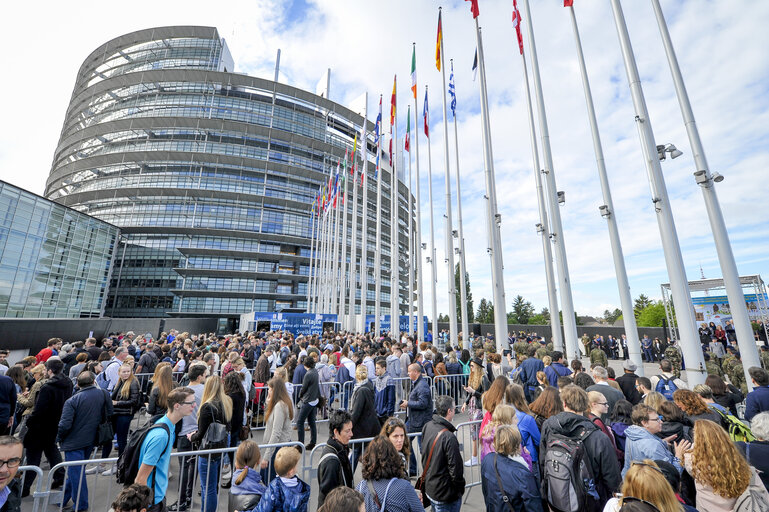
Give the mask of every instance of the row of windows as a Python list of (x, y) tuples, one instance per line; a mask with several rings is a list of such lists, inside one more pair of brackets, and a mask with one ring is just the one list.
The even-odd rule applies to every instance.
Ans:
[(169, 310), (173, 305), (174, 297), (170, 296), (126, 295), (118, 295), (117, 300), (112, 294), (107, 299), (105, 312), (110, 313), (113, 308), (133, 308)]

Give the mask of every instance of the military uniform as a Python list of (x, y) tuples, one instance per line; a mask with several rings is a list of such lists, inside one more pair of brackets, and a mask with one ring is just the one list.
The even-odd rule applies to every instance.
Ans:
[(675, 375), (676, 378), (680, 378), (681, 374), (682, 364), (682, 359), (680, 351), (677, 346), (671, 345), (666, 348), (664, 354), (664, 358), (670, 362), (672, 366), (672, 371)]
[(594, 348), (590, 353), (590, 358), (591, 366), (597, 363), (606, 368), (608, 364), (608, 359), (605, 353), (599, 348)]
[(519, 362), (523, 359), (520, 357), (528, 355), (528, 343), (525, 341), (517, 341), (513, 346), (514, 353)]
[(536, 358), (541, 359), (546, 356), (550, 356), (551, 355), (548, 351), (546, 347), (542, 346), (536, 350)]
[(744, 374), (744, 370), (743, 366), (740, 361), (735, 358), (733, 363), (730, 367), (731, 371), (728, 375), (730, 380), (734, 386), (740, 389), (743, 395), (747, 395), (748, 392)]
[(769, 351), (761, 350), (760, 353), (760, 357), (761, 365), (764, 370), (769, 370)]
[(718, 363), (711, 359), (705, 363), (708, 375), (713, 375), (723, 377), (723, 372), (721, 368)]

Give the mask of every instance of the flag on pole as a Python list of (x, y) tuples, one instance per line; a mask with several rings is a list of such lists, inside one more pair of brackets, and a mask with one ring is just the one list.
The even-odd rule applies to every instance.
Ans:
[(381, 133), (382, 117), (382, 96), (380, 95), (379, 109), (375, 125), (375, 142), (377, 145), (376, 153), (375, 172), (375, 178), (379, 179), (378, 178), (378, 173), (380, 161), (380, 147), (381, 143), (380, 139), (382, 132)]
[(436, 67), (439, 72), (441, 69), (441, 56), (442, 34), (442, 30), (441, 11), (439, 7), (439, 13), (437, 33), (436, 50), (436, 57), (435, 55), (436, 63)]
[(517, 7), (517, 0), (513, 0), (513, 8), (512, 21), (515, 28), (519, 47), (520, 54), (523, 55), (523, 43), (520, 23), (521, 19), (520, 13)]
[(424, 124), (424, 128), (425, 136), (429, 138), (429, 122), (428, 99), (428, 94), (426, 89), (425, 96), (423, 114)]
[(573, 7), (573, 0), (564, 0), (564, 7)]
[(473, 16), (473, 18), (477, 18), (479, 14), (478, 0), (465, 0), (471, 2), (471, 12)]
[(393, 161), (392, 142), (393, 127), (395, 123), (396, 113), (396, 92), (397, 74), (394, 78), (393, 89), (391, 99), (390, 125), (390, 135), (391, 135), (389, 143), (389, 160), (392, 164)]
[(351, 176), (355, 176), (354, 175), (356, 164), (355, 156), (357, 149), (357, 132), (356, 132), (354, 140), (354, 146), (352, 152), (351, 158), (352, 162), (350, 169)]
[(478, 56), (477, 47), (476, 49), (472, 67), (473, 77), (473, 81), (475, 81), (477, 76), (478, 62)]
[(411, 71), (411, 81), (412, 83), (411, 88), (415, 101), (417, 97), (417, 82), (416, 65), (415, 46), (413, 46), (412, 56)]
[(406, 152), (410, 152), (410, 106), (409, 104), (407, 111), (407, 123), (405, 139), (404, 144), (404, 149)]
[(453, 115), (456, 118), (456, 111), (455, 113), (456, 105), (456, 98), (454, 78), (453, 67), (453, 59), (451, 62), (451, 69), (448, 92), (451, 97), (450, 107)]

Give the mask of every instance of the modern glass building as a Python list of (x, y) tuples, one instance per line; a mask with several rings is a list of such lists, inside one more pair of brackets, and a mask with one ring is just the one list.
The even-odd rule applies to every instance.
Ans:
[(112, 259), (115, 253), (119, 231), (116, 227), (45, 199), (0, 180), (0, 317), (37, 318), (80, 318), (99, 317), (103, 314)]
[[(311, 207), (317, 192), (362, 128), (363, 117), (325, 98), (275, 81), (233, 73), (233, 60), (224, 41), (213, 27), (180, 26), (149, 29), (127, 34), (107, 42), (89, 55), (79, 70), (46, 187), (46, 197), (120, 227), (125, 242), (118, 247), (105, 314), (118, 317), (168, 316), (214, 316), (234, 318), (247, 311), (279, 311), (286, 308), (305, 309), (310, 259)], [(375, 179), (368, 179), (369, 268), (373, 267), (376, 226)], [(406, 185), (399, 183), (401, 230), (404, 234), (408, 223)], [(382, 221), (385, 244), (381, 273), (389, 276), (389, 220)], [(389, 167), (382, 172), (385, 219), (389, 219)], [(389, 279), (383, 278), (382, 310), (390, 306)], [(371, 274), (366, 310), (373, 313), (374, 288)], [(407, 235), (399, 236), (403, 254), (407, 254)], [(375, 147), (369, 139), (370, 161), (374, 161)], [(405, 303), (407, 282), (400, 282)]]

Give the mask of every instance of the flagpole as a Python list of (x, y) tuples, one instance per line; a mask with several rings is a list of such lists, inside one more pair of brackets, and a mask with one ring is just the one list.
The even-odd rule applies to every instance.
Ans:
[[(341, 214), (343, 218), (342, 225), (342, 234), (340, 244), (341, 253), (340, 262), (339, 295), (339, 312), (338, 319), (341, 330), (347, 330), (347, 320), (346, 307), (347, 291), (346, 287), (347, 281), (347, 256), (348, 238), (347, 233), (349, 197), (348, 194), (348, 180), (346, 175), (343, 180), (343, 192), (341, 210)], [(350, 253), (351, 268), (350, 274), (354, 273), (354, 258), (355, 254), (353, 249)], [(352, 247), (354, 247), (354, 227), (352, 239), (353, 237)], [(353, 216), (355, 207), (353, 203)], [(354, 187), (354, 178), (353, 180), (353, 189)]]
[[(380, 165), (378, 165), (376, 171), (377, 186), (376, 191), (376, 237), (375, 260), (374, 264), (375, 280), (375, 339), (379, 338), (381, 331), (380, 319), (381, 315), (381, 287), (382, 283), (381, 264), (382, 232), (382, 175)], [(382, 108), (382, 95), (380, 95), (380, 112), (379, 110), (380, 122), (377, 146), (377, 162), (381, 153), (381, 141), (383, 136), (381, 114)]]
[(533, 167), (534, 171), (539, 214), (539, 223), (536, 230), (541, 235), (549, 304), (551, 329), (555, 350), (563, 352), (564, 348), (560, 319), (557, 313), (559, 310), (553, 265), (553, 259), (550, 238), (550, 231), (544, 193), (537, 145), (535, 124), (525, 55), (521, 54), (523, 66), (524, 82), (524, 87), (526, 94)]
[(650, 186), (661, 238), (666, 265), (670, 281), (671, 291), (680, 338), (683, 358), (686, 363), (687, 381), (690, 387), (703, 383), (707, 374), (704, 365), (703, 355), (697, 334), (696, 322), (686, 274), (669, 199), (641, 84), (621, 6), (618, 0), (611, 0), (611, 4), (628, 80), (636, 115), (635, 119), (645, 160)]
[(449, 322), (450, 332), (450, 343), (453, 348), (458, 345), (456, 295), (456, 289), (454, 275), (454, 260), (453, 227), (451, 205), (452, 203), (449, 142), (447, 112), (447, 96), (445, 72), (445, 64), (443, 34), (441, 29), (440, 55), (442, 84), (443, 127), (444, 131), (444, 151), (445, 173), (444, 179), (446, 202), (445, 227), (446, 262), (448, 267)]
[(316, 312), (326, 313), (323, 297), (324, 295), (324, 289), (326, 253), (326, 229), (325, 194), (324, 195), (319, 216), (320, 225), (319, 232), (320, 236), (319, 243), (320, 248), (318, 258), (318, 272), (316, 288), (316, 295), (315, 299), (316, 303)]
[(599, 177), (604, 204), (598, 208), (602, 217), (606, 218), (620, 299), (623, 315), (623, 322), (625, 329), (630, 360), (636, 364), (639, 376), (644, 376), (643, 361), (641, 355), (641, 349), (627, 273), (611, 193), (594, 106), (576, 18), (573, 6), (569, 4), (568, 8), (573, 28), (582, 81)]
[[(327, 202), (324, 214), (325, 220), (324, 238), (323, 263), (322, 298), (322, 307), (321, 311), (324, 313), (330, 313), (330, 308), (327, 291), (329, 284), (330, 265), (331, 261), (330, 254), (330, 236), (332, 224), (332, 214)], [(329, 186), (329, 198), (331, 189)]]
[(743, 291), (722, 212), (714, 186), (714, 179), (710, 171), (686, 89), (664, 16), (658, 0), (651, 0), (653, 6), (667, 57), (680, 107), (696, 166), (695, 181), (701, 187), (714, 239), (735, 329), (746, 379), (750, 391), (753, 386), (748, 371), (751, 366), (761, 367)]
[[(410, 147), (403, 150), (408, 150), (408, 185), (407, 189), (408, 211), (408, 280), (408, 329), (408, 335), (412, 336), (414, 332), (414, 320), (413, 316), (414, 312), (413, 296), (414, 290), (413, 259), (414, 243), (412, 225), (412, 204), (411, 200), (412, 178), (412, 161)], [(410, 137), (410, 106), (408, 106), (407, 113), (407, 137)]]
[[(537, 104), (545, 172), (552, 227), (551, 238), (555, 247), (556, 264), (558, 269), (559, 288), (563, 313), (564, 334), (568, 360), (579, 359), (576, 322), (565, 245), (565, 238), (560, 214), (550, 140), (545, 108), (532, 22), (528, 0), (522, 0), (526, 14), (526, 23), (529, 40), (534, 87), (537, 98)], [(557, 311), (551, 313), (558, 315)]]
[[(425, 341), (424, 322), (423, 278), (421, 224), (420, 167), (418, 138), (419, 140), (419, 130), (417, 126), (418, 110), (416, 88), (416, 82), (414, 79), (414, 85), (413, 94), (415, 110), (415, 125), (414, 138), (416, 166), (415, 178), (416, 196), (416, 231), (415, 235), (416, 239), (416, 249), (415, 253), (416, 267), (417, 307), (417, 326), (418, 342)], [(414, 57), (413, 62), (414, 73), (416, 72), (415, 51), (415, 43), (413, 43), (413, 53)]]
[(501, 353), (502, 349), (509, 345), (508, 338), (506, 308), (500, 226), (501, 218), (497, 208), (496, 191), (488, 100), (481, 31), (477, 17), (475, 18), (479, 73), (480, 77), (480, 93), (481, 113), (484, 141), (483, 147), (487, 208), (488, 251), (490, 256), (492, 280), (494, 295), (494, 311), (495, 337), (497, 352)]
[[(356, 331), (356, 327), (360, 325), (357, 319), (355, 307), (358, 288), (358, 282), (360, 282), (361, 296), (361, 313), (364, 317), (365, 323), (367, 288), (367, 213), (368, 209), (367, 198), (367, 184), (365, 180), (367, 165), (367, 152), (368, 92), (366, 91), (364, 96), (365, 100), (362, 128), (361, 146), (362, 166), (360, 176), (362, 187), (362, 204), (361, 239), (360, 273), (355, 272), (355, 257), (357, 253), (357, 187), (354, 193), (353, 248), (353, 279), (350, 291), (350, 331)], [(366, 329), (361, 329), (357, 331), (363, 333)], [(353, 180), (353, 188), (355, 188), (355, 181)]]
[[(438, 319), (436, 286), (437, 280), (436, 255), (434, 236), (434, 214), (432, 188), (431, 153), (431, 145), (429, 135), (427, 135), (428, 161), (428, 200), (430, 207), (430, 242), (429, 251), (430, 253), (429, 260), (431, 264), (431, 276), (432, 324), (433, 344), (437, 338)], [(428, 86), (425, 84), (426, 98), (426, 106), (427, 100)], [(429, 112), (428, 110), (427, 125), (429, 131)]]
[(332, 314), (339, 315), (339, 304), (336, 298), (336, 290), (339, 283), (340, 243), (339, 233), (340, 227), (340, 212), (341, 208), (337, 204), (339, 192), (339, 170), (337, 170), (337, 175), (334, 186), (334, 201), (332, 205), (334, 212), (334, 229), (332, 255), (332, 270), (330, 278), (329, 295), (329, 299), (331, 306), (331, 310)]
[(393, 151), (391, 165), (391, 187), (390, 191), (391, 205), (391, 250), (390, 263), (391, 271), (390, 306), (391, 311), (390, 328), (391, 332), (396, 338), (393, 339), (400, 339), (399, 318), (399, 292), (400, 280), (398, 231), (399, 223), (398, 200), (399, 191), (397, 171), (398, 149), (397, 124), (397, 82), (394, 80), (394, 90), (393, 105), (394, 121), (391, 125), (391, 130)]
[[(348, 293), (349, 293), (349, 314), (344, 317), (343, 328), (351, 333), (354, 327), (353, 319), (354, 315), (355, 296), (357, 276), (356, 260), (357, 258), (357, 189), (355, 185), (355, 151), (353, 151), (350, 168), (352, 177), (351, 181), (353, 198), (352, 199), (350, 255), (349, 280), (349, 292), (346, 288), (339, 296), (343, 296), (343, 306), (342, 310), (344, 313), (344, 307), (347, 303)], [(346, 216), (348, 195), (345, 201), (345, 221), (343, 229), (345, 240), (347, 237), (347, 227)], [(346, 265), (345, 256), (341, 264)], [(345, 281), (340, 281), (344, 285)]]
[(317, 204), (317, 197), (313, 204), (312, 211), (311, 234), (311, 242), (310, 259), (307, 290), (307, 302), (306, 313), (312, 313), (310, 304), (312, 294), (313, 274), (315, 239), (315, 227), (316, 217), (315, 212)]
[[(461, 198), (460, 175), (458, 144), (458, 132), (456, 115), (454, 107), (452, 107), (455, 142), (456, 170), (457, 210), (460, 280), (460, 308), (462, 327), (462, 340), (464, 345), (467, 346), (466, 342), (469, 338), (469, 321), (467, 303), (467, 294), (465, 278), (466, 274), (465, 253), (465, 246), (463, 232)], [(453, 59), (450, 59), (452, 70), (453, 77)], [(455, 101), (456, 93), (455, 91), (452, 101)], [(450, 80), (450, 88), (452, 83)]]

